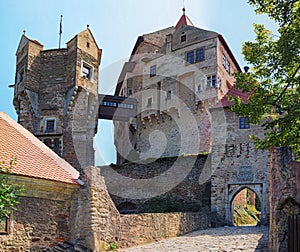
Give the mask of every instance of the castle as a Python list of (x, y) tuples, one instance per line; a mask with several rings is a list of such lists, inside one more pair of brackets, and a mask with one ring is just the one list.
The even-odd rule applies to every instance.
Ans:
[[(231, 102), (225, 96), (229, 93), (243, 97), (242, 93), (234, 89), (234, 78), (233, 73), (241, 70), (234, 56), (222, 35), (195, 27), (184, 11), (176, 26), (164, 29), (138, 37), (128, 62), (125, 63), (119, 78), (114, 97), (98, 96), (98, 70), (101, 60), (101, 52), (89, 28), (78, 34), (67, 43), (66, 49), (43, 50), (43, 45), (23, 34), (17, 50), (17, 55), (14, 101), (19, 123), (27, 129), (72, 165), (79, 170), (94, 163), (93, 138), (97, 130), (97, 121), (103, 110), (109, 108), (117, 114), (121, 111), (136, 111), (121, 119), (114, 120), (115, 130), (115, 143), (117, 151), (117, 164), (126, 165), (130, 161), (134, 168), (143, 170), (143, 164), (147, 164), (155, 159), (158, 163), (151, 168), (166, 165), (160, 162), (160, 158), (184, 156), (191, 157), (201, 153), (207, 157), (205, 163), (198, 167), (201, 173), (194, 177), (190, 184), (205, 185), (200, 191), (192, 192), (198, 202), (209, 194), (209, 202), (204, 207), (209, 207), (220, 223), (232, 223), (233, 199), (242, 189), (249, 188), (260, 198), (262, 209), (262, 221), (267, 222), (269, 211), (268, 197), (269, 179), (269, 167), (268, 152), (257, 150), (249, 139), (250, 134), (262, 134), (261, 127), (250, 125), (245, 117), (239, 117), (230, 110)], [(200, 165), (195, 160), (190, 164), (186, 163), (188, 159), (183, 159), (181, 165), (182, 169)], [(185, 190), (183, 198), (190, 194), (191, 186)], [(126, 198), (123, 203), (133, 203)], [(209, 190), (204, 189), (210, 186)]]

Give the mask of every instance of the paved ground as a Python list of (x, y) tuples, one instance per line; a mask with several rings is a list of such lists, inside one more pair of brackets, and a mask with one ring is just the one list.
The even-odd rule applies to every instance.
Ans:
[(228, 227), (214, 228), (193, 232), (186, 235), (157, 242), (141, 246), (129, 248), (124, 250), (118, 250), (125, 252), (175, 252), (236, 252), (240, 251), (253, 252), (267, 252), (268, 228), (263, 226), (257, 227)]

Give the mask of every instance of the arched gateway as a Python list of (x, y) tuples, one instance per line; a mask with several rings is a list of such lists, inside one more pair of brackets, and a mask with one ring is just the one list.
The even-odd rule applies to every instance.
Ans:
[[(264, 133), (259, 126), (249, 124), (245, 127), (245, 118), (239, 117), (229, 109), (231, 105), (226, 96), (215, 106), (211, 109), (212, 121), (212, 141), (211, 164), (211, 204), (212, 210), (218, 225), (223, 224), (232, 225), (233, 198), (244, 188), (248, 188), (257, 194), (260, 200), (261, 206), (261, 224), (266, 224), (268, 219), (269, 211), (269, 202), (268, 198), (269, 188), (269, 177), (270, 169), (269, 152), (256, 149), (253, 142), (248, 137), (253, 134), (256, 135)], [(238, 91), (233, 90), (231, 94), (237, 95)]]

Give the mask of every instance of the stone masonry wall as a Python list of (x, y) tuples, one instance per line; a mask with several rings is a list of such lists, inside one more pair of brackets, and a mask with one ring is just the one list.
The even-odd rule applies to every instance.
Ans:
[(145, 243), (152, 242), (159, 240), (177, 236), (196, 230), (209, 228), (210, 224), (210, 215), (206, 215), (198, 213), (184, 212), (178, 212), (176, 213), (134, 214), (130, 215), (121, 215), (121, 228), (120, 232), (121, 240), (117, 243), (121, 247), (127, 247)]
[(89, 167), (85, 169), (85, 174), (83, 178), (85, 182), (85, 187), (72, 199), (71, 240), (73, 243), (81, 245), (95, 251), (103, 251), (108, 248), (110, 243), (115, 243), (120, 247), (126, 247), (175, 236), (197, 229), (203, 229), (210, 226), (210, 216), (209, 211), (205, 214), (201, 212), (154, 213), (150, 214), (140, 214), (120, 215), (108, 193), (104, 179), (100, 174), (100, 169), (95, 167)]
[(52, 248), (56, 243), (70, 239), (69, 219), (70, 209), (70, 202), (68, 201), (53, 200), (28, 197), (21, 197), (19, 206), (17, 205), (18, 210), (14, 212), (11, 218), (11, 232), (7, 235), (0, 235), (0, 251), (8, 252), (39, 251)]
[[(117, 193), (114, 193), (109, 189), (114, 187), (113, 182), (116, 186), (115, 189), (122, 193), (126, 193), (127, 190), (130, 195), (131, 190), (135, 189), (133, 183), (130, 187), (130, 180), (125, 183), (126, 188), (123, 187), (124, 182), (118, 181), (118, 177), (114, 176), (111, 184), (108, 177), (110, 175), (109, 168), (101, 167), (101, 174), (105, 177), (111, 196), (117, 207), (121, 211), (134, 210), (138, 212), (164, 212), (181, 211), (210, 212), (210, 172), (209, 168), (210, 162), (210, 157), (206, 155), (199, 155), (197, 156), (186, 156), (167, 158), (161, 158), (154, 161), (147, 160), (148, 163), (141, 164), (129, 163), (118, 166), (110, 167), (122, 177), (131, 178), (137, 180), (145, 180), (155, 178), (162, 176), (166, 176), (166, 182), (161, 185), (152, 185), (158, 190), (162, 191), (155, 196), (151, 195), (145, 198), (130, 198)], [(167, 177), (169, 171), (173, 172)], [(175, 179), (180, 179), (175, 183)]]
[(300, 163), (292, 160), (292, 154), (290, 148), (273, 148), (271, 151), (271, 163), (270, 186), (270, 217), (269, 240), (269, 249), (273, 252), (288, 251), (288, 217), (291, 216), (300, 214), (300, 202), (297, 198), (300, 192), (299, 187), (300, 181), (299, 177), (300, 171)]
[(212, 210), (216, 215), (217, 224), (227, 224), (232, 225), (232, 217), (233, 199), (239, 192), (245, 188), (249, 188), (256, 193), (260, 200), (261, 204), (262, 223), (267, 223), (269, 214), (269, 202), (268, 198), (269, 192), (269, 152), (256, 149), (253, 142), (249, 138), (250, 135), (261, 136), (263, 132), (259, 126), (251, 125), (249, 129), (240, 129), (239, 124), (239, 117), (228, 108), (222, 109), (215, 109), (211, 111), (213, 124), (212, 131), (212, 162), (211, 171), (212, 177), (211, 200)]

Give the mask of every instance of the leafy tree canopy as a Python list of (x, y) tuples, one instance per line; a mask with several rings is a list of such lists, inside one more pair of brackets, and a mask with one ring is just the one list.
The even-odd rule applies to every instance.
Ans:
[(11, 171), (16, 164), (16, 159), (12, 159), (9, 164), (10, 165), (6, 165), (5, 162), (0, 162), (0, 220), (4, 217), (8, 217), (11, 213), (11, 211), (16, 209), (15, 205), (19, 203), (18, 201), (18, 197), (22, 195), (24, 191), (24, 190), (23, 186), (15, 185), (9, 182), (9, 174), (11, 174)]
[(256, 13), (261, 14), (266, 14), (279, 25), (278, 35), (274, 35), (261, 24), (254, 24), (254, 30), (256, 34), (255, 42), (244, 42), (242, 50), (245, 59), (251, 66), (249, 73), (236, 73), (236, 88), (240, 89), (244, 92), (250, 93), (248, 104), (243, 104), (239, 97), (231, 98), (234, 102), (232, 110), (239, 115), (248, 116), (251, 123), (257, 124), (261, 124), (266, 131), (263, 139), (252, 136), (258, 148), (269, 148), (273, 146), (291, 146), (294, 152), (299, 155), (300, 153), (300, 0), (251, 0), (247, 1), (255, 8)]

